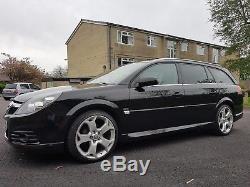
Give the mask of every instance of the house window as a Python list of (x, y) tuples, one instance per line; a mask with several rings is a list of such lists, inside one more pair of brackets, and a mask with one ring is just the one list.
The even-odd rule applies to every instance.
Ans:
[(132, 63), (134, 62), (134, 58), (120, 58), (119, 56), (118, 61), (118, 65), (119, 67), (127, 64)]
[(156, 37), (152, 36), (147, 36), (147, 46), (154, 47), (156, 47)]
[(225, 50), (223, 48), (220, 52), (220, 54), (223, 58), (225, 55)]
[(219, 50), (218, 49), (214, 49), (213, 47), (212, 56), (212, 62), (214, 63), (218, 63), (219, 59)]
[(168, 58), (176, 58), (176, 45), (177, 47), (176, 43), (177, 45), (176, 41), (169, 41), (167, 42), (168, 54)]
[(197, 54), (200, 55), (205, 55), (205, 47), (202, 45), (197, 45)]
[(181, 51), (185, 51), (184, 52), (188, 51), (188, 42), (181, 42)]
[(124, 31), (117, 31), (117, 42), (122, 44), (129, 45), (133, 45), (134, 43), (134, 38), (133, 33)]

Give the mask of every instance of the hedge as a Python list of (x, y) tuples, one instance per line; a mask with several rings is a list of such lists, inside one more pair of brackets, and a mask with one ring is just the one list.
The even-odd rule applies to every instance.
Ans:
[(6, 84), (4, 83), (0, 83), (0, 93), (2, 93), (2, 91), (5, 87)]

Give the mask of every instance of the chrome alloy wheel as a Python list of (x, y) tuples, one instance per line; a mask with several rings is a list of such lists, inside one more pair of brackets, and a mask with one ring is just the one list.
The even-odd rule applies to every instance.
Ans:
[(77, 129), (75, 138), (75, 142), (77, 149), (81, 155), (89, 159), (95, 160), (100, 158), (106, 155), (110, 151), (114, 144), (116, 136), (114, 124), (106, 117), (99, 115), (93, 115), (84, 120)]
[(224, 105), (226, 106), (221, 107), (219, 112), (218, 115), (218, 123), (220, 131), (224, 134), (228, 134), (231, 130), (233, 126), (233, 115), (232, 111), (229, 106)]

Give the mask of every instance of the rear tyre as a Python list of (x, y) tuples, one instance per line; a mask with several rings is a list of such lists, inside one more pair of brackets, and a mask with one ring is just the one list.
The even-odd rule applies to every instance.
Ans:
[(217, 120), (215, 124), (215, 128), (214, 128), (217, 135), (219, 135), (223, 136), (227, 135), (232, 131), (233, 127), (233, 120), (234, 122), (233, 113), (231, 107), (225, 104), (220, 106), (217, 112), (216, 120)]
[(114, 149), (116, 145), (118, 137), (118, 131), (116, 123), (112, 116), (111, 116), (105, 112), (101, 111), (90, 111), (85, 113), (78, 117), (70, 128), (67, 140), (67, 147), (70, 154), (76, 159), (80, 161), (87, 162), (95, 162), (103, 159), (107, 157)]

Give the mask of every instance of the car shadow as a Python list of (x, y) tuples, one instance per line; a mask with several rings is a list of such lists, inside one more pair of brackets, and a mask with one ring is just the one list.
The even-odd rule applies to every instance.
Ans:
[[(112, 155), (124, 155), (130, 152), (158, 147), (164, 146), (167, 144), (173, 144), (186, 141), (198, 139), (202, 139), (213, 136), (206, 128), (192, 128), (194, 129), (189, 129), (172, 132), (140, 138), (135, 138), (127, 140), (128, 141), (118, 143), (118, 144), (115, 150), (108, 159), (111, 159)], [(31, 163), (34, 165), (41, 167), (46, 167), (49, 165), (56, 165), (54, 164), (61, 165), (59, 164), (66, 165), (75, 165), (73, 164), (79, 165), (79, 162), (74, 160), (68, 153), (60, 149), (56, 150), (52, 148), (47, 149), (37, 150), (30, 150), (14, 149), (14, 156), (16, 160), (21, 161), (21, 164)], [(87, 162), (83, 164), (88, 164)]]
[(164, 146), (168, 144), (175, 144), (181, 142), (190, 141), (188, 140), (202, 139), (207, 137), (216, 136), (210, 132), (207, 128), (196, 127), (196, 128), (182, 130), (160, 134), (148, 136), (140, 138), (135, 138), (127, 140), (129, 141), (119, 143), (118, 147), (115, 152), (115, 154), (119, 154), (122, 155), (122, 154), (130, 151), (141, 150), (153, 147), (153, 148), (160, 147)]

